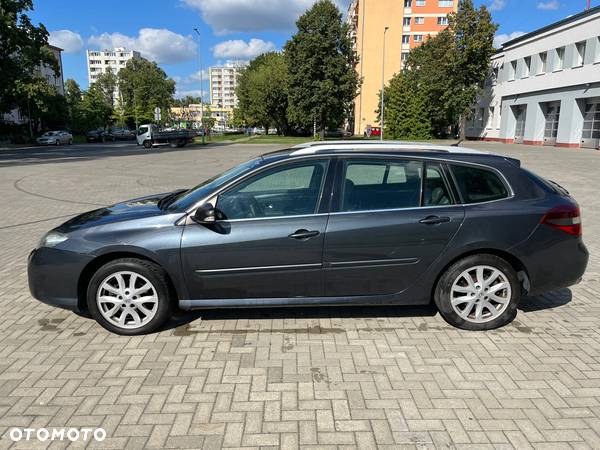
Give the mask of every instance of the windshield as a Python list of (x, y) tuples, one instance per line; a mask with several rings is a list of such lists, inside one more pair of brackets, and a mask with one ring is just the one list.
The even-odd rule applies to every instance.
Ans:
[(179, 211), (183, 212), (193, 206), (207, 196), (216, 189), (237, 177), (249, 172), (261, 164), (262, 156), (244, 163), (205, 181), (192, 189), (183, 192), (177, 195), (170, 203), (166, 209), (169, 211)]
[(47, 132), (42, 135), (44, 136), (52, 136), (56, 133), (52, 132)]

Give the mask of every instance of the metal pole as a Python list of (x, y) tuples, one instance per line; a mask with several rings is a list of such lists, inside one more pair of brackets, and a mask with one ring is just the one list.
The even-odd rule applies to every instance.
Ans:
[[(360, 60), (360, 79), (363, 80), (363, 70), (365, 54), (364, 53), (364, 31), (366, 8), (366, 0), (363, 0), (362, 5), (359, 1), (358, 5), (359, 9), (359, 14), (362, 14), (361, 21), (361, 37)], [(363, 94), (361, 91), (359, 98), (358, 124), (358, 133), (360, 134), (362, 130), (362, 100)], [(356, 123), (355, 126), (356, 129)]]
[(204, 123), (203, 119), (204, 119), (203, 84), (203, 70), (201, 52), (201, 36), (199, 30), (195, 27), (194, 30), (198, 36), (198, 53), (199, 57), (200, 79), (200, 98), (201, 114), (202, 144), (206, 143), (205, 142), (205, 134)]
[(384, 137), (384, 111), (385, 103), (384, 98), (385, 76), (385, 52), (386, 34), (389, 27), (386, 26), (384, 29), (383, 38), (382, 68), (381, 90), (380, 123), (380, 141), (382, 141)]

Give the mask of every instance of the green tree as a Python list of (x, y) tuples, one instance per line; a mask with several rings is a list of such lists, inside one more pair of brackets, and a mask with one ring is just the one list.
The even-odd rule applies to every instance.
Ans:
[[(425, 140), (431, 138), (431, 124), (427, 110), (427, 97), (409, 77), (403, 73), (398, 73), (390, 80), (389, 85), (385, 87), (385, 103), (384, 130), (385, 136), (390, 139), (409, 140)], [(377, 113), (380, 114), (380, 108)]]
[(167, 77), (166, 73), (155, 63), (142, 58), (135, 58), (128, 61), (126, 65), (118, 74), (118, 82), (123, 110), (123, 115), (130, 125), (145, 123), (150, 123), (154, 121), (154, 109), (159, 106), (163, 112), (163, 121), (167, 119), (167, 112), (172, 103), (175, 90), (175, 82)]
[(216, 118), (213, 117), (212, 112), (212, 111), (209, 105), (207, 105), (204, 109), (202, 120), (202, 126), (204, 130), (208, 133), (210, 133), (210, 131), (214, 126), (216, 122)]
[(265, 130), (274, 125), (280, 134), (289, 134), (290, 128), (287, 116), (288, 102), (288, 72), (285, 58), (281, 53), (270, 52), (261, 55), (251, 61), (249, 65), (240, 72), (236, 92), (239, 102), (239, 107), (234, 116), (238, 116), (243, 122), (253, 126), (263, 126)]
[(82, 109), (82, 103), (84, 94), (76, 81), (72, 79), (67, 79), (65, 82), (65, 95), (68, 111), (68, 117), (67, 121), (71, 131), (76, 132), (83, 133), (87, 131), (86, 127), (87, 125)]
[(67, 111), (67, 106), (65, 97), (57, 92), (56, 88), (48, 84), (44, 78), (38, 76), (25, 80), (18, 80), (15, 84), (15, 91), (17, 94), (17, 99), (15, 105), (29, 118), (30, 130), (30, 135), (36, 130), (48, 128), (62, 128), (66, 125)]
[(489, 71), (490, 59), (494, 52), (493, 39), (498, 26), (492, 22), (490, 13), (485, 6), (474, 7), (472, 0), (460, 0), (457, 12), (449, 15), (449, 24), (448, 28), (411, 51), (406, 65), (412, 77), (417, 78), (420, 87), (428, 98), (428, 110), (436, 134), (442, 134), (448, 126), (460, 122), (461, 138), (464, 139), (465, 123), (471, 112), (471, 107), (482, 88)]
[[(56, 75), (60, 74), (58, 63), (52, 53), (47, 47), (48, 32), (42, 24), (34, 25), (26, 13), (32, 10), (33, 4), (32, 0), (0, 0), (0, 40), (2, 51), (0, 51), (0, 113), (8, 112), (21, 103), (19, 98), (24, 88), (23, 83), (37, 84), (36, 77), (36, 69), (42, 63), (51, 67)], [(31, 91), (36, 90), (32, 85)]]
[(112, 119), (113, 109), (112, 99), (108, 96), (102, 83), (94, 82), (84, 94), (80, 107), (81, 119), (82, 127), (86, 129), (104, 128), (110, 125)]
[(315, 120), (323, 139), (326, 127), (339, 127), (349, 115), (352, 101), (356, 96), (359, 85), (358, 76), (354, 68), (357, 57), (352, 48), (348, 25), (342, 21), (342, 14), (331, 0), (319, 0), (306, 12), (300, 17), (296, 24), (299, 31), (286, 43), (284, 53), (289, 70), (289, 95), (288, 118), (290, 122), (310, 128)]

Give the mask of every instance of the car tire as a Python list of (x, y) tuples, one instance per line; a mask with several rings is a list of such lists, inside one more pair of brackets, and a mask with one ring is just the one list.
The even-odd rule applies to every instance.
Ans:
[(68, 144), (68, 145), (72, 145), (73, 144), (73, 140), (71, 139), (69, 139)]
[(150, 140), (145, 140), (143, 143), (144, 148), (149, 149), (153, 148), (152, 147), (152, 144)]
[(478, 331), (493, 329), (503, 326), (512, 321), (516, 315), (518, 305), (521, 295), (521, 288), (516, 271), (507, 261), (497, 256), (489, 254), (478, 254), (463, 258), (451, 265), (442, 275), (437, 283), (434, 295), (434, 300), (440, 313), (449, 324), (465, 330)]
[(58, 146), (60, 145), (60, 140), (58, 139), (55, 140), (55, 145)]
[(108, 262), (96, 271), (89, 282), (87, 292), (87, 304), (89, 312), (98, 323), (107, 330), (120, 335), (141, 335), (154, 332), (166, 323), (172, 315), (173, 307), (173, 299), (165, 271), (158, 265), (150, 261), (134, 258), (123, 258)]

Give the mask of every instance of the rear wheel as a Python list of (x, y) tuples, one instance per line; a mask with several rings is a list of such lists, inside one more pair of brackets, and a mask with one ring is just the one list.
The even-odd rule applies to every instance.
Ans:
[(166, 274), (160, 266), (151, 262), (134, 258), (124, 258), (109, 262), (100, 268), (93, 276), (88, 286), (87, 295), (87, 304), (92, 317), (102, 326), (111, 332), (123, 335), (138, 335), (153, 332), (163, 325), (171, 317), (172, 309), (172, 301)]
[(517, 275), (514, 269), (507, 261), (494, 255), (482, 254), (469, 256), (458, 261), (449, 268), (442, 276), (437, 284), (434, 299), (441, 314), (448, 323), (462, 329), (471, 330), (486, 330), (500, 327), (512, 321), (516, 314), (516, 310), (520, 297), (520, 286)]

